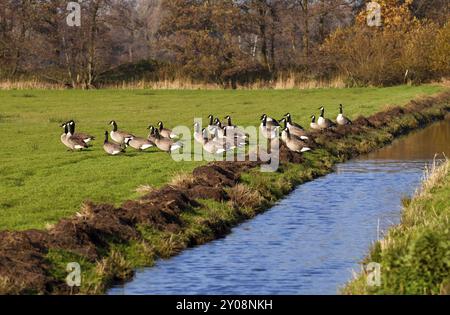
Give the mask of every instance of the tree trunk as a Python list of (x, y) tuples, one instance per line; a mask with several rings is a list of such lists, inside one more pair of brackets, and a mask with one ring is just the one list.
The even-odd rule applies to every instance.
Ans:
[(310, 41), (309, 16), (309, 7), (308, 0), (302, 0), (302, 7), (304, 18), (304, 23), (303, 42), (304, 56), (307, 62), (308, 62), (309, 59)]

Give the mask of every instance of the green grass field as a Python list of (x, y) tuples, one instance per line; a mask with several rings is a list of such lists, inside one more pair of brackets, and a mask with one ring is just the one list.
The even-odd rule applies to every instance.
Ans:
[[(292, 113), (296, 121), (308, 125), (310, 115), (318, 112), (317, 108), (322, 105), (327, 106), (329, 118), (336, 118), (339, 103), (344, 103), (348, 116), (369, 115), (393, 104), (401, 105), (418, 96), (429, 95), (443, 91), (441, 86), (410, 87), (298, 90), (274, 91), (269, 90), (253, 91), (152, 91), (148, 90), (50, 91), (33, 90), (25, 91), (0, 91), (0, 132), (3, 140), (0, 149), (0, 230), (10, 229), (19, 230), (34, 228), (42, 228), (78, 211), (81, 203), (85, 200), (114, 203), (137, 197), (136, 188), (141, 185), (161, 186), (177, 174), (190, 171), (202, 162), (175, 162), (165, 153), (155, 152), (138, 153), (129, 149), (126, 155), (115, 157), (106, 156), (102, 148), (104, 130), (110, 130), (109, 121), (113, 119), (117, 121), (120, 128), (146, 137), (148, 125), (163, 120), (168, 128), (177, 125), (192, 126), (194, 117), (203, 117), (206, 124), (206, 116), (211, 113), (221, 118), (228, 114), (233, 116), (235, 124), (246, 126), (259, 124), (258, 118), (263, 113), (279, 118), (288, 111)], [(79, 131), (87, 132), (98, 136), (94, 147), (88, 151), (76, 153), (68, 152), (60, 142), (61, 129), (58, 125), (70, 119), (76, 120)]]

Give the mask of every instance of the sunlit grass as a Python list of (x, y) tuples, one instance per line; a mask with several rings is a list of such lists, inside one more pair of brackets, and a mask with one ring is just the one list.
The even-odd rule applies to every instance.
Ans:
[[(82, 202), (87, 199), (97, 202), (119, 203), (125, 200), (139, 196), (139, 187), (158, 187), (171, 181), (175, 175), (188, 173), (202, 162), (190, 162), (176, 163), (164, 153), (154, 151), (139, 153), (129, 150), (125, 156), (109, 157), (102, 151), (103, 133), (109, 129), (108, 122), (113, 119), (118, 122), (120, 128), (145, 137), (148, 125), (163, 120), (169, 128), (180, 124), (191, 127), (194, 117), (203, 117), (206, 124), (206, 116), (211, 113), (223, 118), (227, 114), (232, 114), (235, 123), (246, 126), (259, 124), (258, 119), (263, 112), (278, 118), (287, 112), (291, 112), (295, 120), (307, 126), (311, 114), (318, 112), (317, 108), (322, 105), (327, 106), (329, 118), (337, 116), (338, 104), (343, 103), (348, 114), (352, 119), (359, 115), (369, 115), (382, 109), (389, 104), (403, 104), (420, 95), (429, 95), (441, 91), (442, 87), (432, 86), (411, 87), (403, 86), (390, 88), (320, 89), (311, 90), (261, 91), (155, 91), (119, 90), (79, 91), (75, 90), (59, 91), (30, 90), (24, 91), (0, 91), (0, 132), (3, 140), (0, 149), (0, 230), (15, 229), (42, 228), (78, 211)], [(78, 130), (97, 135), (97, 140), (89, 151), (77, 153), (67, 152), (59, 139), (61, 132), (60, 123), (71, 119), (78, 121)]]
[(367, 286), (367, 276), (363, 273), (356, 275), (354, 280), (348, 283), (342, 293), (350, 294), (450, 294), (450, 251), (449, 247), (450, 233), (449, 227), (450, 213), (450, 162), (446, 161), (439, 168), (435, 165), (428, 169), (421, 188), (416, 194), (414, 198), (405, 202), (400, 224), (390, 229), (385, 238), (374, 244), (364, 263), (376, 262), (381, 264), (381, 287)]

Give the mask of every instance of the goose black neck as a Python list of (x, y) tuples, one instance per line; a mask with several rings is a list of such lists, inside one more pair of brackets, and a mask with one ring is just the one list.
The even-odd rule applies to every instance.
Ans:
[(113, 122), (113, 131), (116, 132), (118, 131), (118, 127), (116, 122)]
[(73, 124), (69, 124), (69, 130), (70, 134), (74, 135), (75, 130), (75, 126)]
[(343, 114), (343, 107), (344, 106), (340, 105), (340, 114)]
[(229, 125), (231, 128), (232, 124), (232, 120), (231, 117), (228, 117), (227, 119), (228, 123), (228, 127)]
[(289, 140), (291, 137), (291, 136), (290, 132), (288, 128), (285, 128), (286, 135)]
[(292, 119), (291, 115), (288, 115), (287, 118), (287, 122), (290, 124), (292, 124)]
[(158, 129), (155, 129), (154, 131), (154, 135), (157, 139), (161, 139), (160, 133)]
[(164, 126), (162, 122), (160, 122), (159, 126), (160, 126), (159, 130), (162, 131), (164, 128)]
[(321, 113), (320, 117), (322, 117), (323, 119), (325, 112), (325, 110), (323, 109), (321, 109)]
[(109, 139), (108, 134), (108, 133), (106, 130), (105, 134), (105, 138), (104, 143), (106, 144), (108, 141), (108, 137)]
[(211, 125), (211, 127), (214, 123), (214, 120), (212, 115), (210, 116), (209, 117), (210, 121), (209, 125)]
[(313, 116), (312, 119), (312, 123), (315, 123), (316, 119), (317, 118)]
[(67, 123), (64, 127), (65, 134), (68, 134), (69, 133), (69, 129)]

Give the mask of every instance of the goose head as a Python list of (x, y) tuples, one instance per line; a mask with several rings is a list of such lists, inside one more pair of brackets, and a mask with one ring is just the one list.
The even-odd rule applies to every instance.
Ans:
[(312, 122), (313, 123), (315, 123), (316, 119), (316, 116), (314, 115), (311, 116)]
[(288, 113), (284, 115), (286, 117), (287, 123), (288, 121), (291, 125), (292, 123), (292, 117), (290, 113)]
[(264, 127), (266, 127), (267, 123), (268, 116), (265, 114), (264, 113), (261, 117), (261, 120)]
[(164, 129), (164, 125), (162, 121), (159, 121), (157, 125), (158, 125), (159, 129), (162, 130)]
[(63, 123), (63, 124), (59, 126), (64, 129), (65, 134), (67, 134), (69, 132), (68, 128), (67, 124), (68, 125), (67, 123)]
[(222, 128), (222, 124), (220, 120), (218, 119), (220, 118), (216, 118), (214, 121), (214, 123), (217, 127)]
[(208, 133), (205, 127), (204, 129), (203, 127), (202, 132), (203, 137), (206, 141), (208, 138)]
[(232, 119), (230, 115), (228, 115), (223, 119), (227, 120), (228, 124), (228, 126), (232, 126)]
[(323, 106), (319, 108), (321, 115), (321, 117), (323, 117), (325, 112), (325, 110), (324, 106)]
[(109, 125), (113, 126), (113, 131), (117, 131), (117, 125), (116, 121), (112, 120), (113, 121), (110, 121)]
[(75, 122), (74, 120), (70, 120), (67, 124), (69, 125), (69, 129), (73, 135), (75, 132)]

